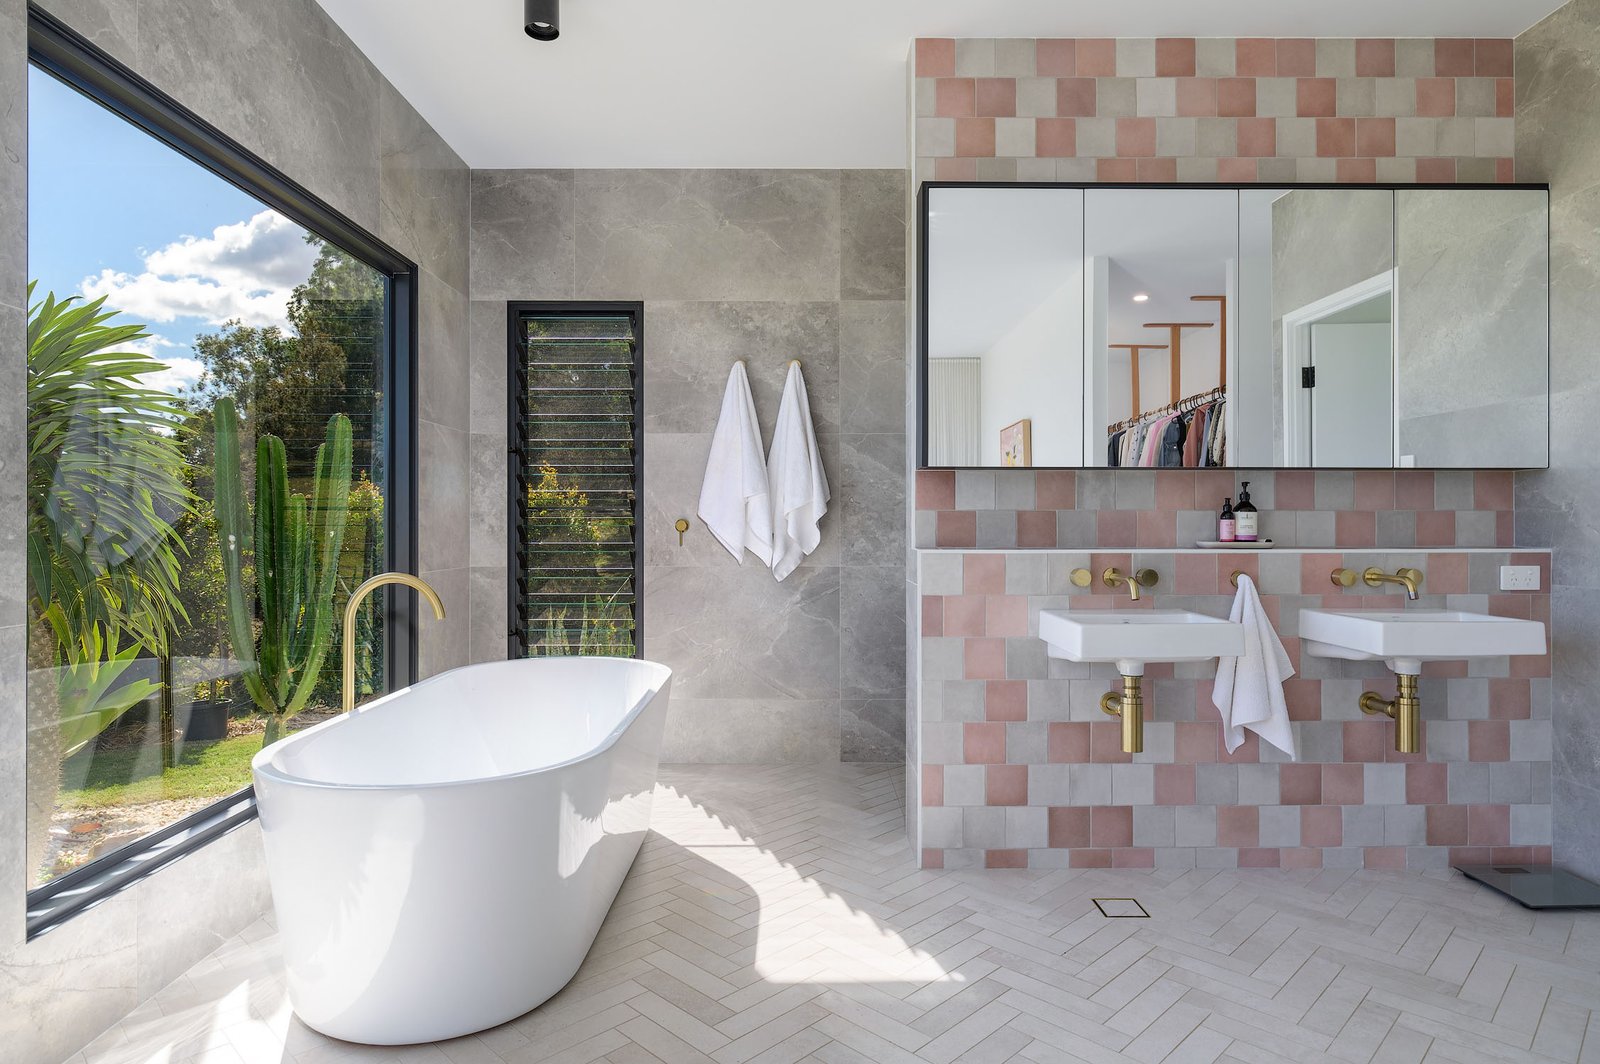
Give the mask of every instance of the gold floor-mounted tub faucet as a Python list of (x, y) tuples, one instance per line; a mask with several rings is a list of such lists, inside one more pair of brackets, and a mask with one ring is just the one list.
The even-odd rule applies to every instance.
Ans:
[(360, 605), (369, 595), (383, 586), (398, 584), (414, 589), (429, 601), (438, 620), (444, 620), (446, 615), (445, 607), (435, 590), (419, 578), (402, 572), (387, 572), (371, 577), (360, 585), (352, 594), (346, 605), (343, 616), (343, 653), (342, 704), (343, 712), (349, 713), (355, 705), (355, 626)]

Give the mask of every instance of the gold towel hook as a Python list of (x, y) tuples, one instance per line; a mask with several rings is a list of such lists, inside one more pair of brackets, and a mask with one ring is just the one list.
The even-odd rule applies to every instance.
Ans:
[(1248, 575), (1242, 570), (1236, 569), (1232, 571), (1230, 578), (1230, 582), (1233, 587), (1237, 589), (1239, 578), (1242, 576)]

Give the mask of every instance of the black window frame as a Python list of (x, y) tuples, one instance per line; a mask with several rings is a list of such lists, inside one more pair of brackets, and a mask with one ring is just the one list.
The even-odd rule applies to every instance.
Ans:
[[(415, 571), (417, 534), (415, 433), (417, 285), (416, 264), (98, 47), (31, 0), (28, 5), (28, 63), (103, 106), (187, 158), (384, 275), (389, 283), (385, 364), (386, 406), (385, 565)], [(134, 842), (26, 892), (26, 936), (30, 940), (258, 815), (251, 785)], [(382, 592), (389, 651), (384, 671), (390, 691), (411, 684), (417, 674), (413, 597), (388, 588)]]
[(521, 322), (526, 317), (591, 316), (630, 317), (635, 342), (633, 356), (633, 525), (634, 659), (644, 658), (644, 549), (645, 527), (644, 459), (645, 327), (643, 301), (525, 300), (507, 302), (507, 502), (508, 508), (507, 659), (525, 657), (527, 631), (519, 622), (525, 600), (522, 558), (526, 537), (526, 512), (522, 474), (523, 442), (522, 432), (527, 370), (521, 339)]

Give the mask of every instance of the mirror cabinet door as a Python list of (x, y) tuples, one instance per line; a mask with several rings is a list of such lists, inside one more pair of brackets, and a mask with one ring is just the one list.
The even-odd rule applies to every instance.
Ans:
[(1404, 189), (1397, 191), (1396, 356), (1397, 465), (1424, 468), (1542, 467), (1548, 464), (1548, 194), (1540, 189)]
[(1086, 448), (1089, 466), (1192, 466), (1229, 464), (1228, 447), (1233, 415), (1226, 400), (1235, 369), (1234, 314), (1238, 268), (1238, 192), (1231, 189), (1091, 189), (1085, 192), (1084, 291), (1090, 356), (1086, 370)]
[(1076, 189), (1016, 188), (934, 188), (928, 192), (927, 246), (926, 391), (927, 462), (932, 466), (1083, 466), (1083, 191)]

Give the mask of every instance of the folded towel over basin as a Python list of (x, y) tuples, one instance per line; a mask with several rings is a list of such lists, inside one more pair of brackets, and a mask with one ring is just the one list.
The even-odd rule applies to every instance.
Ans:
[(1228, 752), (1235, 751), (1244, 741), (1243, 729), (1248, 728), (1296, 761), (1295, 741), (1283, 691), (1283, 681), (1294, 675), (1294, 668), (1265, 611), (1253, 580), (1242, 573), (1237, 580), (1238, 588), (1229, 619), (1243, 626), (1244, 652), (1238, 657), (1220, 657), (1212, 698), (1221, 715)]

